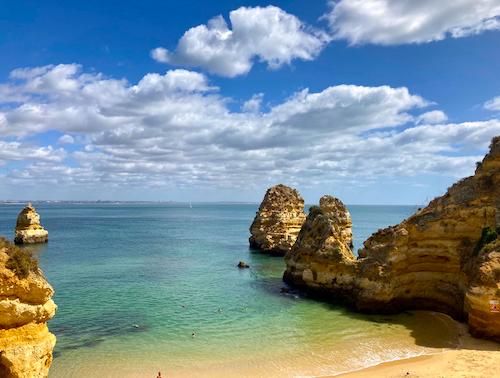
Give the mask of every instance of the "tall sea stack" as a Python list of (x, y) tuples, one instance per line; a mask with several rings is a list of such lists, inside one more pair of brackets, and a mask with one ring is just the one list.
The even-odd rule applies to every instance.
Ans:
[(342, 235), (342, 228), (345, 221), (343, 213), (338, 216), (330, 211), (312, 209), (295, 245), (285, 258), (286, 262), (285, 280), (291, 284), (319, 292), (333, 300), (340, 298), (349, 302), (359, 310), (369, 312), (392, 312), (408, 309), (426, 309), (444, 312), (458, 319), (467, 320), (471, 334), (500, 341), (500, 136), (492, 140), (490, 151), (477, 167), (475, 174), (456, 183), (441, 197), (435, 199), (426, 207), (397, 225), (380, 230), (367, 239), (357, 259), (346, 247), (349, 239)]
[(48, 240), (48, 231), (43, 228), (40, 223), (40, 217), (30, 202), (20, 213), (18, 216), (16, 225), (14, 242), (17, 244), (25, 244), (46, 243)]
[(282, 255), (289, 251), (294, 244), (301, 227), (305, 220), (306, 216), (304, 212), (304, 201), (297, 190), (281, 184), (279, 184), (268, 189), (250, 228), (251, 235), (249, 241), (251, 247), (273, 254)]

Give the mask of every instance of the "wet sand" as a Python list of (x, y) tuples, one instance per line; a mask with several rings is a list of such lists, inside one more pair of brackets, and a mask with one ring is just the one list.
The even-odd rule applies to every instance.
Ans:
[(465, 331), (460, 338), (460, 343), (456, 349), (448, 350), (440, 353), (387, 362), (374, 366), (348, 373), (337, 375), (335, 377), (345, 378), (400, 377), (420, 377), (453, 378), (492, 377), (500, 375), (500, 344), (488, 341), (473, 338)]

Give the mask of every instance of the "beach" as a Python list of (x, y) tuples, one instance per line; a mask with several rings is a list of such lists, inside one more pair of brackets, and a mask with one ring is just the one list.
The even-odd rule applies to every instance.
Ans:
[(498, 373), (498, 369), (500, 362), (500, 345), (497, 343), (474, 338), (462, 327), (463, 331), (460, 336), (459, 343), (456, 349), (446, 350), (439, 353), (426, 355), (382, 363), (377, 365), (352, 372), (345, 373), (337, 375), (334, 377), (349, 378), (358, 378), (381, 377), (391, 378), (402, 377), (464, 378), (471, 377), (491, 377)]

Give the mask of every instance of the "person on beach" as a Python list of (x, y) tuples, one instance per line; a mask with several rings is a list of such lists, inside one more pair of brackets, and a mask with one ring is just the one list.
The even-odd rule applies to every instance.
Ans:
[(161, 372), (159, 370), (157, 377), (155, 378), (162, 378)]

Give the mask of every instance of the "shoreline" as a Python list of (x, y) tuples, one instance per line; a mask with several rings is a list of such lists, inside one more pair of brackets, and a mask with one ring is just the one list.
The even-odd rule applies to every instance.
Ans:
[(382, 362), (378, 364), (355, 370), (327, 376), (329, 378), (349, 378), (392, 377), (450, 377), (454, 378), (465, 377), (491, 377), (493, 372), (497, 367), (500, 361), (500, 344), (491, 341), (473, 338), (468, 332), (461, 335), (456, 349), (446, 349), (440, 352)]

